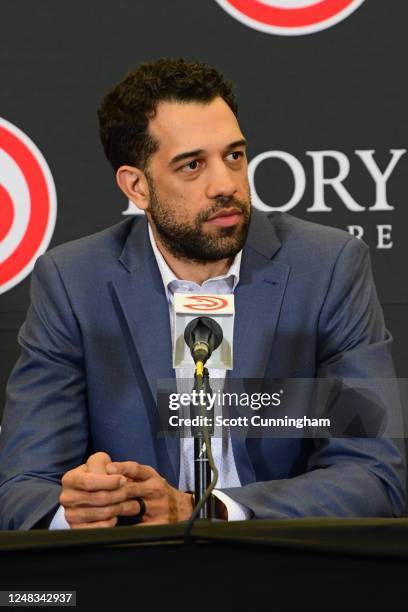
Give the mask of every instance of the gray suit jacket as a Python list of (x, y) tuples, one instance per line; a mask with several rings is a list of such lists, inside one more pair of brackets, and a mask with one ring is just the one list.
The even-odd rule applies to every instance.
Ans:
[[(173, 378), (168, 308), (164, 288), (148, 238), (146, 218), (133, 218), (92, 236), (57, 247), (38, 260), (32, 276), (31, 305), (19, 336), (22, 354), (10, 378), (0, 446), (0, 528), (27, 530), (53, 514), (57, 507), (62, 474), (80, 464), (93, 452), (104, 450), (116, 461), (133, 460), (155, 467), (172, 485), (177, 486), (179, 471), (179, 439), (160, 439), (156, 401), (157, 380)], [(372, 277), (367, 246), (345, 232), (302, 221), (281, 212), (264, 215), (254, 209), (248, 239), (243, 252), (240, 280), (235, 292), (236, 313), (234, 333), (234, 378), (332, 377), (337, 380), (348, 378), (392, 378), (391, 338), (385, 328)], [(255, 518), (322, 516), (400, 516), (404, 507), (404, 459), (402, 446), (397, 440), (382, 438), (236, 438), (232, 439), (235, 462), (242, 486), (225, 492), (252, 510)], [(382, 399), (387, 407), (387, 388)]]

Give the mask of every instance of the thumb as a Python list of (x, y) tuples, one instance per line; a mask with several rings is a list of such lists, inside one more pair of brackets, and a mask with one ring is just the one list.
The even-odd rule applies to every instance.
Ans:
[(106, 467), (107, 464), (111, 463), (111, 458), (107, 453), (103, 452), (97, 452), (90, 456), (87, 461), (86, 464), (89, 472), (101, 474), (107, 474)]

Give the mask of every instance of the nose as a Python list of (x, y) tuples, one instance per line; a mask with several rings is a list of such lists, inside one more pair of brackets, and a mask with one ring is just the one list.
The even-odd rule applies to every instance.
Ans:
[(223, 161), (213, 164), (209, 173), (207, 188), (207, 197), (212, 200), (223, 197), (228, 198), (232, 197), (237, 191), (237, 180), (233, 172), (227, 167)]

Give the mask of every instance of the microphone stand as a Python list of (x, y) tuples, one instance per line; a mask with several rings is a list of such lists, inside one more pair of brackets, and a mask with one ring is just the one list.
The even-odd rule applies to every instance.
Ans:
[[(207, 393), (213, 394), (209, 382), (209, 376), (208, 369), (204, 367), (202, 363), (198, 361), (194, 376), (194, 385), (193, 390), (197, 392), (198, 401), (198, 405), (190, 404), (191, 417), (199, 417), (199, 426), (192, 426), (192, 435), (194, 439), (194, 470), (195, 488), (194, 493), (196, 506), (199, 501), (203, 497), (211, 482), (211, 472), (208, 455), (207, 445), (211, 446), (211, 436), (214, 431), (214, 409), (207, 410)], [(209, 497), (201, 508), (198, 514), (198, 518), (207, 519), (212, 519), (215, 517), (213, 496)], [(205, 418), (210, 419), (211, 426), (207, 427)], [(205, 392), (202, 400), (202, 395), (201, 391)]]

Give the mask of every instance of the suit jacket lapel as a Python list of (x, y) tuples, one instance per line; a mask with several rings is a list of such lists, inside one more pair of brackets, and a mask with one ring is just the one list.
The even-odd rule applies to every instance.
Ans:
[(149, 413), (152, 435), (155, 440), (158, 462), (164, 476), (171, 482), (177, 484), (179, 471), (179, 438), (157, 438), (159, 420), (156, 406), (158, 379), (175, 379), (172, 363), (172, 350), (168, 304), (163, 284), (149, 240), (146, 218), (135, 221), (119, 260), (129, 273), (111, 281), (111, 290), (114, 306), (125, 338), (131, 364), (138, 377), (138, 383), (141, 387), (143, 396), (147, 398), (151, 394), (149, 406), (145, 406)]
[(257, 211), (253, 211), (247, 243), (243, 253), (240, 275), (240, 281), (235, 292), (234, 354), (234, 368), (231, 374), (231, 378), (263, 378), (268, 364), (290, 268), (287, 264), (276, 263), (271, 259), (280, 248), (280, 243), (272, 223)]
[[(234, 369), (227, 374), (227, 384), (230, 379), (257, 378), (261, 379), (268, 374), (268, 366), (271, 362), (273, 342), (290, 269), (288, 265), (271, 260), (280, 248), (281, 244), (273, 226), (273, 221), (253, 209), (249, 233), (241, 263), (240, 280), (235, 292), (234, 353)], [(241, 435), (232, 439), (232, 443), (236, 466), (242, 485), (248, 484), (257, 480), (245, 438)]]

